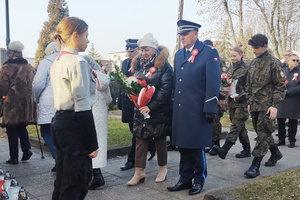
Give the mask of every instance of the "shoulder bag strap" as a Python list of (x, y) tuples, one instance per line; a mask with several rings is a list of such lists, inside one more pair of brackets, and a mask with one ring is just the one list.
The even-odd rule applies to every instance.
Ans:
[(5, 99), (6, 97), (6, 96), (13, 85), (15, 81), (19, 75), (22, 69), (23, 69), (24, 63), (19, 69), (16, 76), (12, 82), (9, 86), (7, 90), (5, 95), (1, 98)]

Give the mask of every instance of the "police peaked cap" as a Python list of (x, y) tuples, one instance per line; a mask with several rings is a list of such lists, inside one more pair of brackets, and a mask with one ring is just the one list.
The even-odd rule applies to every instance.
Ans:
[(138, 49), (138, 47), (137, 43), (138, 39), (127, 39), (126, 42), (126, 50), (129, 51), (134, 51), (137, 47)]
[(177, 23), (179, 30), (178, 29), (178, 34), (185, 34), (189, 32), (190, 31), (198, 31), (198, 30), (201, 26), (201, 25), (196, 23), (185, 20), (179, 20)]

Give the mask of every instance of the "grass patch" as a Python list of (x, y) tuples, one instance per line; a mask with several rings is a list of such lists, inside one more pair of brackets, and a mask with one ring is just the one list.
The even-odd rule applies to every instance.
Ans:
[[(221, 119), (220, 121), (222, 125), (222, 126), (229, 127), (230, 127), (231, 123), (229, 118), (229, 114), (228, 113), (224, 113), (224, 115)], [(252, 131), (254, 131), (254, 128), (253, 127), (251, 118), (249, 117), (247, 121), (246, 122), (246, 129)]]
[(244, 199), (259, 200), (261, 199), (276, 200), (300, 199), (300, 169), (293, 169), (283, 173), (273, 176), (261, 179), (262, 180), (255, 181), (249, 184), (246, 184), (242, 187), (230, 191), (231, 195), (239, 199)]
[[(131, 145), (131, 141), (132, 135), (130, 131), (129, 132), (129, 127), (127, 123), (122, 123), (120, 118), (117, 118), (109, 117), (108, 122), (108, 149), (114, 148), (116, 147), (127, 146)], [(27, 128), (29, 135), (29, 137), (32, 137), (37, 139), (36, 129), (34, 125), (28, 125)]]

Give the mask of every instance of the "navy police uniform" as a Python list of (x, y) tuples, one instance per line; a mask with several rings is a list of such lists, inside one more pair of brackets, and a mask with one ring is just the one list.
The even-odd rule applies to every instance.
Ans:
[[(179, 182), (190, 184), (194, 178), (194, 184), (199, 184), (203, 185), (207, 175), (207, 169), (204, 148), (212, 145), (212, 125), (206, 121), (206, 113), (216, 113), (217, 109), (220, 83), (220, 60), (217, 50), (210, 46), (204, 44), (197, 39), (192, 51), (193, 54), (198, 51), (193, 60), (190, 52), (187, 56), (185, 48), (179, 50), (175, 56), (174, 67), (175, 87), (174, 94), (173, 117), (173, 131), (172, 140), (174, 144), (179, 147), (180, 155), (180, 178)], [(184, 34), (192, 30), (198, 31), (199, 25), (196, 29), (194, 23), (183, 20), (177, 22), (179, 26), (179, 34)]]
[[(134, 107), (134, 103), (129, 99), (125, 93), (123, 93), (121, 89), (119, 89), (118, 100), (117, 105), (120, 110), (122, 110), (122, 122), (124, 123), (128, 123), (131, 134), (133, 131), (133, 123)], [(132, 143), (130, 153), (129, 151), (127, 162), (124, 167), (121, 167), (122, 171), (133, 167), (135, 162), (135, 155), (136, 139), (134, 135), (132, 137)], [(124, 74), (128, 77), (133, 75), (133, 73), (131, 69), (131, 60), (132, 59), (128, 58), (122, 62), (122, 66), (121, 70), (123, 74)], [(138, 39), (130, 39), (126, 40), (126, 50), (128, 51), (132, 51), (136, 50), (137, 47), (138, 49), (137, 43)]]

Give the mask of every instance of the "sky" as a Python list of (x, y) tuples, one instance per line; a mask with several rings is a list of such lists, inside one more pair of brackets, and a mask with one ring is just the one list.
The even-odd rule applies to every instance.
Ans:
[[(178, 18), (178, 6), (179, 0), (83, 0), (66, 0), (69, 11), (69, 15), (81, 18), (89, 24), (89, 38), (90, 42), (85, 53), (89, 51), (93, 42), (95, 49), (102, 57), (107, 58), (107, 53), (119, 52), (125, 50), (125, 40), (129, 38), (133, 38), (137, 39), (142, 38), (145, 34), (150, 32), (157, 40), (159, 44), (168, 47), (171, 53), (173, 52), (176, 44), (176, 37), (177, 27), (176, 23)], [(38, 46), (37, 42), (44, 22), (49, 19), (47, 11), (48, 0), (9, 0), (9, 9), (10, 37), (11, 41), (17, 40), (22, 42), (25, 47), (23, 53), (23, 57), (34, 57), (36, 51)], [(194, 0), (185, 0), (184, 4), (183, 19), (192, 21), (201, 24), (203, 20), (196, 12), (201, 8)], [(0, 6), (0, 48), (6, 48), (6, 25), (5, 0), (2, 0)], [(205, 30), (205, 26), (201, 28)]]

